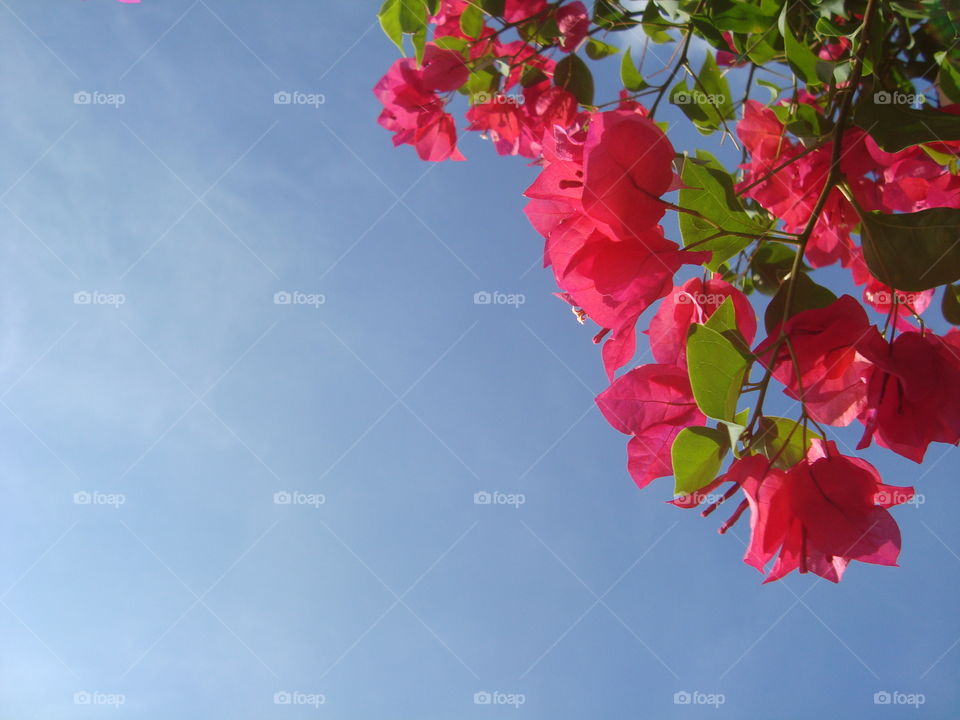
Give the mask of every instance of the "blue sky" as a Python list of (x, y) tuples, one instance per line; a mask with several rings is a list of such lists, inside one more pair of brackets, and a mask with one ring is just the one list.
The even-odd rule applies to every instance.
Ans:
[[(525, 221), (521, 193), (537, 171), (516, 158), (500, 158), (476, 135), (463, 139), (469, 163), (422, 165), (409, 147), (393, 151), (370, 89), (397, 55), (374, 24), (375, 3), (336, 1), (147, 0), (139, 6), (100, 0), (52, 3), (3, 0), (0, 4), (2, 117), (0, 313), (0, 460), (5, 498), (0, 526), (0, 718), (272, 718), (891, 717), (951, 718), (958, 704), (960, 532), (954, 519), (956, 450), (934, 445), (923, 468), (874, 449), (866, 453), (891, 483), (917, 485), (926, 502), (894, 511), (905, 536), (900, 569), (855, 565), (840, 586), (797, 574), (771, 586), (741, 561), (746, 524), (720, 539), (718, 523), (668, 506), (669, 480), (638, 491), (625, 471), (625, 438), (606, 425), (591, 400), (605, 385), (596, 346), (553, 292), (551, 276), (537, 267), (543, 243)], [(875, 706), (877, 692), (923, 694), (923, 706)], [(275, 92), (322, 93), (324, 104), (274, 105)], [(523, 305), (475, 305), (475, 292), (522, 294)], [(478, 491), (522, 496), (523, 504), (475, 504)], [(672, 137), (681, 150), (712, 144), (682, 129)], [(700, 704), (676, 704), (674, 694), (685, 691)], [(275, 293), (298, 293), (290, 304), (275, 304)]]

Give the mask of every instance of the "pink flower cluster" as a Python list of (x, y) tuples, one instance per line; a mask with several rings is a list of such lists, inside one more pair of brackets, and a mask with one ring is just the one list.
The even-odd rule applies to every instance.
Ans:
[[(430, 19), (434, 26), (433, 42), (426, 46), (421, 68), (413, 59), (398, 59), (373, 90), (384, 107), (378, 123), (394, 134), (394, 145), (410, 144), (415, 147), (420, 158), (427, 161), (464, 160), (457, 147), (457, 129), (453, 116), (445, 111), (446, 96), (463, 87), (471, 72), (505, 62), (511, 70), (502, 85), (495, 90), (476, 92), (467, 115), (468, 130), (482, 132), (492, 139), (498, 153), (538, 158), (542, 151), (542, 137), (556, 127), (571, 128), (585, 119), (574, 95), (552, 83), (556, 62), (540, 54), (524, 41), (502, 42), (492, 28), (485, 26), (477, 39), (463, 33), (460, 20), (469, 3), (465, 0), (444, 0), (437, 15)], [(584, 41), (590, 22), (586, 7), (580, 2), (570, 3), (552, 12), (545, 0), (506, 0), (503, 20), (513, 22), (550, 15), (558, 30), (556, 45), (563, 53), (573, 52)], [(444, 38), (466, 44), (463, 52), (438, 47), (436, 43)], [(539, 69), (539, 79), (520, 85), (524, 70)]]
[[(708, 424), (694, 396), (687, 355), (691, 327), (705, 324), (725, 304), (732, 313), (732, 336), (768, 380), (774, 378), (803, 411), (794, 428), (800, 449), (789, 459), (770, 452), (751, 439), (720, 476), (694, 492), (672, 499), (677, 507), (694, 508), (711, 499), (704, 516), (741, 491), (742, 498), (721, 533), (749, 511), (751, 536), (744, 561), (776, 580), (796, 569), (838, 582), (851, 561), (895, 566), (900, 550), (900, 532), (888, 509), (911, 499), (913, 488), (885, 485), (872, 464), (841, 454), (835, 444), (807, 431), (807, 421), (824, 426), (863, 425), (860, 450), (874, 443), (920, 463), (932, 441), (960, 445), (960, 330), (939, 335), (910, 324), (906, 318), (924, 312), (934, 291), (901, 295), (870, 275), (854, 237), (860, 224), (859, 210), (910, 213), (933, 207), (960, 208), (960, 178), (933, 158), (960, 155), (960, 141), (885, 153), (867, 132), (852, 126), (843, 131), (839, 167), (846, 187), (832, 189), (807, 241), (804, 258), (814, 269), (840, 262), (863, 288), (864, 303), (887, 315), (899, 308), (886, 336), (871, 323), (861, 302), (846, 294), (825, 307), (801, 310), (774, 324), (758, 344), (756, 311), (744, 293), (715, 272), (674, 285), (681, 267), (709, 263), (712, 253), (681, 248), (665, 236), (662, 219), (673, 206), (663, 196), (681, 187), (674, 146), (644, 108), (622, 93), (616, 109), (582, 108), (573, 93), (556, 83), (557, 62), (546, 53), (575, 52), (590, 32), (590, 16), (582, 2), (548, 3), (544, 0), (506, 0), (499, 30), (486, 25), (471, 38), (461, 28), (467, 0), (442, 0), (422, 61), (399, 59), (374, 89), (384, 108), (378, 122), (393, 133), (395, 145), (411, 144), (424, 161), (461, 160), (455, 120), (445, 107), (457, 90), (471, 96), (467, 129), (487, 135), (498, 153), (535, 158), (541, 172), (525, 193), (528, 220), (544, 240), (544, 265), (551, 269), (562, 297), (581, 319), (594, 321), (609, 385), (597, 398), (598, 408), (614, 428), (627, 435), (627, 469), (639, 488), (674, 473), (671, 449), (682, 430)], [(735, 131), (750, 154), (737, 190), (770, 213), (784, 233), (803, 234), (832, 172), (834, 144), (804, 145), (771, 108), (749, 99)], [(654, 361), (615, 375), (635, 357), (637, 321), (658, 302), (645, 331)], [(498, 66), (502, 81), (490, 93), (469, 88), (475, 73)], [(821, 57), (836, 59), (850, 51), (845, 38), (820, 49)], [(819, 99), (803, 91), (796, 102), (823, 120)], [(511, 43), (501, 41), (503, 30), (518, 26), (536, 30)], [(727, 66), (738, 62), (732, 47), (718, 57)], [(555, 36), (543, 38), (544, 27), (555, 28)]]
[[(833, 146), (832, 141), (810, 151), (788, 135), (786, 128), (772, 109), (752, 100), (746, 103), (742, 120), (737, 124), (737, 134), (751, 154), (740, 187), (774, 216), (782, 220), (785, 232), (800, 232), (809, 218), (817, 198), (828, 178)], [(854, 127), (845, 131), (841, 159), (841, 170), (861, 208), (886, 212), (913, 212), (936, 207), (960, 208), (960, 176), (942, 166), (917, 145), (895, 153), (884, 152), (868, 133)], [(884, 314), (889, 313), (895, 291), (873, 277), (866, 268), (861, 250), (850, 236), (860, 222), (856, 210), (838, 188), (833, 188), (812, 234), (805, 257), (814, 268), (838, 263), (850, 268), (856, 285), (865, 285), (863, 301)], [(934, 292), (930, 290), (912, 296), (898, 308), (902, 315), (920, 314), (929, 306)], [(960, 142), (931, 144), (931, 148), (948, 155), (960, 156)], [(821, 114), (819, 106), (812, 96), (804, 94), (798, 100)], [(960, 113), (960, 106), (950, 106), (945, 112)]]

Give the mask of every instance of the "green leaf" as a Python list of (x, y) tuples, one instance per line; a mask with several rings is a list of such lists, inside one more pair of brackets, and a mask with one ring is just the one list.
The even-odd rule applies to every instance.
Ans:
[(815, 69), (817, 77), (822, 83), (829, 84), (833, 81), (837, 63), (828, 60), (818, 59)]
[(442, 36), (433, 40), (434, 44), (440, 48), (453, 50), (461, 54), (464, 54), (468, 46), (467, 41), (461, 38), (453, 36)]
[(777, 49), (773, 44), (779, 37), (776, 23), (772, 23), (762, 35), (746, 35), (738, 34), (734, 35), (734, 45), (741, 56), (745, 55), (754, 63), (758, 65), (765, 65), (775, 58), (782, 56), (783, 52)]
[(690, 329), (687, 346), (687, 362), (692, 390), (698, 406), (705, 415), (720, 420), (733, 420), (744, 376), (749, 362), (728, 338), (705, 325), (693, 324)]
[(838, 17), (848, 18), (849, 4), (842, 0), (815, 0), (814, 4), (818, 6), (821, 17), (840, 16)]
[(399, 12), (401, 27), (404, 33), (413, 34), (426, 28), (427, 20), (427, 9), (425, 0), (399, 0), (400, 9)]
[(727, 297), (707, 320), (704, 325), (712, 330), (715, 330), (726, 338), (740, 353), (748, 362), (752, 357), (749, 344), (740, 333), (740, 329), (737, 325), (737, 310), (732, 298)]
[(748, 2), (734, 2), (730, 0), (713, 0), (709, 5), (714, 25), (717, 29), (742, 33), (760, 33), (768, 28), (776, 21), (776, 17), (765, 14), (761, 8)]
[(852, 71), (851, 61), (843, 61), (835, 64), (833, 71), (833, 80), (838, 84), (842, 84), (848, 82)]
[(818, 57), (807, 45), (796, 38), (787, 21), (787, 13), (790, 3), (785, 4), (778, 21), (779, 28), (784, 40), (784, 46), (788, 63), (799, 78), (809, 85), (819, 85), (821, 81), (817, 72)]
[(629, 14), (626, 10), (622, 8), (618, 0), (596, 0), (594, 7), (594, 11), (593, 22), (598, 26), (607, 30), (612, 30), (616, 31), (629, 29), (637, 25), (638, 21)]
[(850, 33), (849, 29), (840, 26), (827, 17), (822, 17), (818, 19), (815, 28), (817, 33), (821, 35), (836, 37), (846, 36)]
[(765, 242), (761, 248), (756, 253), (751, 261), (752, 279), (755, 287), (762, 292), (771, 296), (778, 292), (784, 278), (791, 272), (796, 252), (791, 246), (776, 242)]
[(598, 60), (615, 54), (619, 52), (619, 48), (615, 46), (605, 43), (594, 38), (590, 38), (586, 45), (586, 53), (588, 57), (594, 60)]
[(939, 86), (942, 93), (949, 99), (955, 103), (960, 102), (960, 52), (954, 51), (953, 53), (945, 52), (943, 58), (940, 62), (939, 81)]
[(386, 36), (404, 53), (403, 34), (425, 33), (428, 9), (425, 0), (385, 0), (381, 7), (378, 17), (382, 29)]
[(941, 152), (930, 145), (921, 145), (920, 147), (929, 157), (942, 166), (949, 167), (952, 174), (957, 174), (957, 157), (951, 154)]
[(925, 5), (929, 5), (929, 0), (925, 3), (918, 3), (914, 1), (902, 2), (891, 2), (890, 5), (895, 12), (908, 18), (919, 19), (929, 19), (930, 11)]
[(727, 297), (705, 322), (705, 326), (712, 329), (721, 334), (727, 331), (733, 330), (737, 330), (735, 307), (731, 297)]
[(525, 88), (531, 87), (540, 83), (548, 78), (540, 68), (533, 66), (525, 66), (521, 74), (521, 86)]
[(488, 15), (500, 17), (504, 14), (505, 8), (505, 0), (480, 0), (480, 4), (484, 12), (488, 14)]
[(712, 18), (705, 15), (691, 15), (690, 20), (698, 34), (714, 48), (728, 50), (729, 46), (722, 32), (715, 25)]
[(819, 138), (823, 133), (823, 122), (822, 118), (811, 105), (804, 103), (793, 103), (795, 104), (782, 105), (772, 108), (778, 119), (785, 124), (788, 131), (798, 137)]
[(623, 55), (620, 68), (621, 80), (625, 88), (630, 91), (635, 92), (646, 88), (647, 84), (632, 60), (630, 48), (628, 48)]
[(680, 80), (670, 91), (667, 97), (670, 103), (676, 106), (697, 128), (703, 134), (708, 134), (716, 129), (716, 124), (711, 125), (710, 118), (701, 108), (700, 104), (696, 102), (692, 91), (687, 85), (685, 80)]
[(723, 335), (748, 361), (752, 357), (749, 345), (741, 334), (737, 325), (736, 309), (731, 297), (727, 297), (711, 315), (703, 325)]
[(910, 99), (902, 93), (878, 92), (864, 96), (854, 112), (854, 123), (869, 133), (886, 152), (896, 152), (912, 146), (930, 142), (960, 140), (960, 116), (925, 108), (914, 109), (900, 99)]
[(944, 288), (944, 295), (942, 301), (942, 314), (947, 321), (953, 325), (960, 325), (960, 286), (953, 285), (949, 285)]
[(466, 84), (466, 88), (469, 95), (473, 96), (479, 94), (484, 94), (488, 95), (496, 92), (499, 88), (501, 76), (492, 65), (485, 67), (477, 67), (471, 71)]
[(708, 95), (707, 108), (717, 115), (718, 120), (730, 120), (734, 117), (731, 93), (728, 82), (720, 70), (712, 53), (707, 53), (702, 67), (698, 76), (699, 81), (697, 87)]
[(671, 449), (672, 465), (675, 478), (675, 495), (688, 495), (704, 487), (714, 480), (718, 473), (730, 445), (728, 433), (720, 429), (705, 427), (689, 427), (683, 429), (676, 437)]
[(933, 208), (914, 213), (895, 214), (891, 215), (878, 212), (861, 212), (861, 237), (865, 261), (872, 274), (880, 281), (898, 290), (921, 291), (960, 280), (960, 208)]
[(570, 54), (557, 63), (554, 72), (554, 84), (571, 92), (577, 99), (580, 104), (586, 106), (593, 105), (594, 85), (591, 71), (584, 61), (575, 54)]
[(468, 4), (464, 10), (460, 17), (460, 27), (462, 32), (467, 36), (475, 39), (480, 37), (484, 28), (484, 14), (481, 8), (472, 4)]
[(764, 455), (769, 459), (779, 456), (773, 465), (779, 468), (790, 468), (802, 460), (814, 439), (823, 439), (820, 434), (809, 429), (804, 430), (802, 424), (797, 421), (785, 418), (772, 416), (765, 416), (760, 419), (757, 438)]
[(553, 45), (561, 33), (557, 24), (555, 17), (547, 15), (537, 20), (528, 22), (519, 26), (518, 31), (524, 41), (531, 45), (535, 44), (545, 46)]
[(727, 430), (730, 446), (733, 450), (735, 456), (740, 457), (737, 448), (737, 444), (745, 431), (750, 412), (748, 408), (738, 413), (733, 422), (725, 421), (720, 421), (719, 425)]
[(658, 8), (655, 2), (651, 1), (647, 3), (642, 16), (643, 29), (645, 33), (654, 43), (661, 44), (667, 43), (673, 41), (671, 35), (667, 32)]
[(770, 102), (773, 103), (779, 97), (781, 90), (778, 85), (770, 81), (762, 79), (757, 79), (756, 82), (759, 85), (767, 88), (771, 94)]
[[(828, 289), (815, 283), (806, 273), (800, 272), (794, 280), (794, 293), (791, 303), (791, 317), (802, 311), (827, 307), (837, 299), (834, 293)], [(781, 286), (765, 310), (764, 322), (767, 333), (771, 334), (783, 320), (784, 307), (789, 283), (785, 281)]]
[(398, 0), (385, 0), (381, 7), (378, 17), (381, 27), (385, 35), (400, 49), (401, 53), (404, 53), (403, 40), (403, 31), (401, 26), (400, 15), (403, 10), (403, 7)]
[(426, 41), (426, 27), (423, 27), (411, 36), (412, 43), (414, 48), (414, 52), (417, 65), (420, 66), (422, 63), (425, 51)]
[(693, 4), (687, 0), (655, 0), (660, 10), (664, 12), (670, 20), (676, 23), (686, 23), (689, 19)]
[(679, 213), (678, 222), (684, 246), (696, 245), (695, 250), (708, 250), (713, 252), (712, 259), (705, 265), (708, 269), (716, 271), (722, 263), (751, 244), (752, 239), (728, 234), (734, 232), (763, 235), (768, 229), (750, 218), (735, 192), (733, 178), (713, 156), (706, 151), (698, 150), (696, 160), (686, 157), (681, 174), (684, 186), (679, 192), (679, 206), (697, 211), (703, 217), (683, 212)]

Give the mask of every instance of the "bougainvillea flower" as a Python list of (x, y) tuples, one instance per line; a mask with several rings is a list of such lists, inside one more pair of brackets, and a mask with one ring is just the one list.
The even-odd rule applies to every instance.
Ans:
[[(783, 231), (798, 233), (804, 230), (829, 174), (834, 144), (829, 141), (812, 151), (792, 139), (772, 109), (752, 100), (745, 104), (743, 117), (736, 130), (751, 156), (739, 189), (783, 221)], [(914, 212), (933, 207), (960, 207), (960, 177), (941, 166), (918, 146), (887, 154), (865, 131), (854, 127), (844, 132), (841, 169), (859, 205), (865, 209), (887, 212)], [(845, 266), (850, 263), (857, 249), (850, 236), (860, 222), (853, 205), (834, 187), (815, 224), (807, 245), (805, 258), (814, 267), (822, 267), (838, 262)], [(802, 93), (796, 100), (807, 103), (822, 115), (822, 108)]]
[(740, 291), (721, 279), (719, 273), (705, 282), (699, 278), (693, 278), (673, 290), (661, 303), (646, 332), (649, 336), (651, 351), (657, 362), (685, 367), (685, 351), (689, 327), (695, 323), (703, 324), (728, 297), (732, 298), (738, 329), (748, 345), (752, 344), (756, 331), (756, 321), (755, 312), (746, 296)]
[(432, 44), (428, 44), (425, 49), (421, 69), (421, 86), (425, 91), (448, 92), (457, 90), (467, 82), (470, 72), (461, 54), (452, 50), (439, 48)]
[(833, 41), (825, 42), (821, 47), (817, 56), (824, 60), (840, 61), (846, 55), (851, 47), (850, 39), (846, 37), (841, 37)]
[(460, 22), (460, 17), (468, 5), (467, 0), (441, 0), (437, 14), (431, 17), (430, 21), (434, 26), (434, 38), (449, 36), (470, 39), (463, 33)]
[(505, 0), (503, 16), (506, 21), (510, 23), (521, 22), (542, 12), (547, 8), (547, 0)]
[[(374, 93), (385, 107), (378, 120), (381, 126), (395, 133), (393, 140), (395, 145), (409, 144), (415, 147), (420, 158), (425, 161), (464, 160), (456, 146), (456, 129), (453, 117), (444, 111), (444, 101), (425, 83), (424, 76), (429, 68), (417, 68), (414, 58), (397, 60), (374, 88)], [(455, 81), (460, 73), (445, 54), (450, 51), (436, 49), (431, 82), (435, 85), (445, 86)]]
[(465, 159), (456, 147), (457, 136), (454, 118), (448, 113), (441, 112), (422, 115), (418, 120), (418, 125), (414, 135), (413, 143), (421, 160), (434, 162), (449, 159), (461, 161)]
[(412, 113), (435, 110), (442, 103), (435, 93), (425, 88), (422, 79), (422, 71), (417, 68), (415, 60), (411, 58), (406, 58), (395, 61), (374, 88), (373, 92), (385, 107), (389, 109), (399, 109)]
[[(524, 193), (530, 200), (525, 209), (532, 222), (534, 216), (555, 215), (557, 203), (568, 208), (568, 217), (582, 213), (583, 173), (583, 144), (586, 138), (586, 133), (582, 131), (571, 133), (562, 128), (555, 127), (551, 132), (545, 134), (543, 141), (543, 155), (541, 172)], [(555, 225), (533, 222), (535, 226), (546, 239)], [(551, 261), (548, 253), (545, 253), (544, 263), (548, 267)], [(542, 207), (544, 203), (550, 204), (547, 208)]]
[(960, 208), (960, 176), (954, 174), (932, 161), (930, 157), (917, 148), (911, 148), (914, 152), (884, 169), (883, 175), (882, 196), (885, 209), (890, 212), (918, 212), (925, 209), (940, 207)]
[[(858, 226), (860, 220), (854, 208), (837, 189), (831, 191), (816, 223), (804, 256), (811, 266), (817, 268), (839, 263), (845, 267), (849, 265), (852, 251), (855, 246), (849, 234)], [(790, 232), (801, 232), (810, 214), (800, 223), (792, 223)], [(806, 203), (801, 203), (800, 207), (806, 207)], [(813, 210), (811, 202), (809, 212)]]
[(791, 156), (792, 144), (786, 134), (786, 130), (773, 111), (756, 101), (748, 100), (743, 109), (743, 116), (736, 128), (737, 134), (751, 154), (752, 164), (771, 169), (777, 165), (780, 158), (787, 159)]
[(782, 328), (787, 340), (778, 344), (781, 326), (777, 327), (755, 351), (758, 360), (767, 367), (772, 367), (774, 377), (786, 386), (786, 392), (789, 396), (802, 401), (811, 417), (825, 424), (846, 426), (864, 410), (867, 390), (866, 377), (870, 364), (860, 351), (869, 343), (880, 338), (878, 331), (869, 322), (861, 305), (849, 295), (844, 295), (827, 307), (803, 311), (789, 318)]
[(570, 129), (574, 124), (578, 116), (578, 104), (574, 95), (565, 89), (554, 86), (545, 86), (538, 85), (524, 90), (524, 96), (526, 100), (525, 106), (528, 110), (528, 124), (532, 126), (535, 120), (539, 122), (545, 132), (549, 129), (557, 128)]
[(860, 418), (866, 428), (857, 449), (866, 448), (875, 437), (878, 444), (918, 463), (922, 461), (929, 443), (940, 442), (956, 445), (960, 442), (960, 331), (954, 330), (941, 337), (932, 333), (906, 332), (897, 336), (892, 344), (875, 340), (862, 348), (864, 355), (874, 364), (867, 376), (868, 390), (866, 407)]
[(545, 158), (549, 151), (543, 146), (554, 139), (557, 132), (572, 132), (579, 117), (577, 100), (570, 92), (550, 84), (549, 79), (535, 85), (525, 88), (521, 95), (497, 93), (482, 102), (473, 105), (467, 112), (467, 118), (471, 123), (468, 130), (484, 132), (493, 141), (497, 152), (502, 155), (521, 155), (533, 158), (542, 158), (545, 169), (551, 162)]
[(899, 528), (886, 508), (908, 501), (913, 495), (913, 488), (884, 485), (874, 467), (865, 460), (840, 455), (834, 443), (814, 439), (806, 458), (788, 471), (761, 470), (759, 463), (741, 484), (751, 509), (751, 537), (744, 561), (762, 572), (773, 556), (778, 556), (765, 582), (777, 580), (794, 570), (814, 573), (833, 582), (839, 582), (849, 562), (854, 561), (892, 566), (896, 566), (901, 544)]
[(643, 488), (656, 478), (672, 474), (670, 450), (674, 439), (684, 426), (704, 424), (705, 417), (696, 406), (686, 372), (675, 366), (651, 364), (638, 367), (620, 377), (596, 399), (597, 405), (610, 424), (621, 432), (633, 436), (628, 444), (628, 471), (638, 486)]
[(864, 285), (862, 296), (864, 304), (885, 315), (889, 315), (895, 299), (898, 311), (895, 323), (896, 330), (911, 331), (918, 329), (907, 319), (921, 314), (930, 306), (935, 293), (934, 289), (917, 292), (908, 292), (896, 290), (884, 284), (873, 276), (867, 266), (860, 248), (855, 248), (852, 254), (850, 269), (854, 285)]
[[(710, 258), (709, 252), (686, 252), (664, 237), (662, 229), (648, 213), (660, 218), (664, 207), (657, 197), (670, 188), (674, 178), (672, 167), (673, 149), (653, 123), (639, 113), (617, 111), (592, 115), (588, 131), (570, 132), (558, 126), (544, 138), (542, 172), (525, 193), (531, 199), (525, 211), (533, 224), (546, 238), (544, 264), (553, 267), (556, 280), (567, 301), (582, 309), (588, 317), (612, 334), (604, 346), (603, 359), (609, 377), (628, 362), (635, 350), (635, 324), (640, 314), (670, 291), (675, 273), (684, 264), (698, 264)], [(634, 143), (633, 130), (652, 142), (663, 167), (654, 172)], [(611, 207), (626, 208), (634, 217), (622, 222), (610, 214)], [(617, 163), (632, 159), (627, 171), (617, 170)], [(593, 176), (584, 171), (584, 165), (594, 168)], [(614, 226), (605, 223), (603, 219), (614, 217)], [(652, 181), (644, 172), (658, 175)], [(645, 184), (650, 193), (637, 189)]]
[(587, 9), (582, 2), (577, 1), (560, 7), (557, 11), (555, 20), (560, 33), (559, 44), (562, 51), (569, 53), (575, 51), (582, 41), (586, 38), (590, 25), (590, 17)]
[(471, 122), (467, 129), (471, 131), (479, 131), (488, 135), (494, 143), (498, 154), (506, 155), (518, 154), (524, 118), (523, 109), (515, 102), (510, 101), (505, 95), (495, 95), (489, 101), (471, 106), (467, 113), (467, 119)]
[[(739, 187), (745, 195), (754, 199), (784, 223), (783, 229), (788, 232), (801, 232), (810, 218), (818, 197), (829, 174), (832, 150), (830, 142), (817, 151), (809, 152), (788, 137), (785, 127), (770, 108), (751, 100), (745, 104), (743, 118), (737, 127), (737, 133), (750, 153), (750, 162), (745, 168), (744, 178)], [(854, 209), (838, 190), (834, 189), (830, 194), (807, 245), (806, 258), (814, 268), (839, 262), (845, 265), (849, 262), (849, 252), (853, 245), (849, 235), (859, 221)]]
[(616, 110), (595, 114), (591, 119), (584, 147), (584, 175), (583, 206), (585, 211), (598, 221), (607, 224), (618, 236), (641, 232), (656, 225), (665, 213), (666, 205), (658, 198), (670, 189), (674, 182), (673, 161), (676, 153), (671, 143), (653, 121), (640, 114)]
[(683, 251), (674, 243), (663, 236), (662, 228), (657, 226), (642, 233), (617, 240), (586, 216), (578, 215), (564, 222), (553, 231), (547, 242), (547, 254), (552, 263), (557, 283), (586, 315), (601, 327), (614, 331), (614, 346), (604, 352), (605, 367), (610, 377), (631, 358), (635, 348), (633, 327), (640, 315), (657, 300), (667, 295), (672, 287), (674, 275), (684, 263), (700, 263), (707, 259), (708, 254)]

